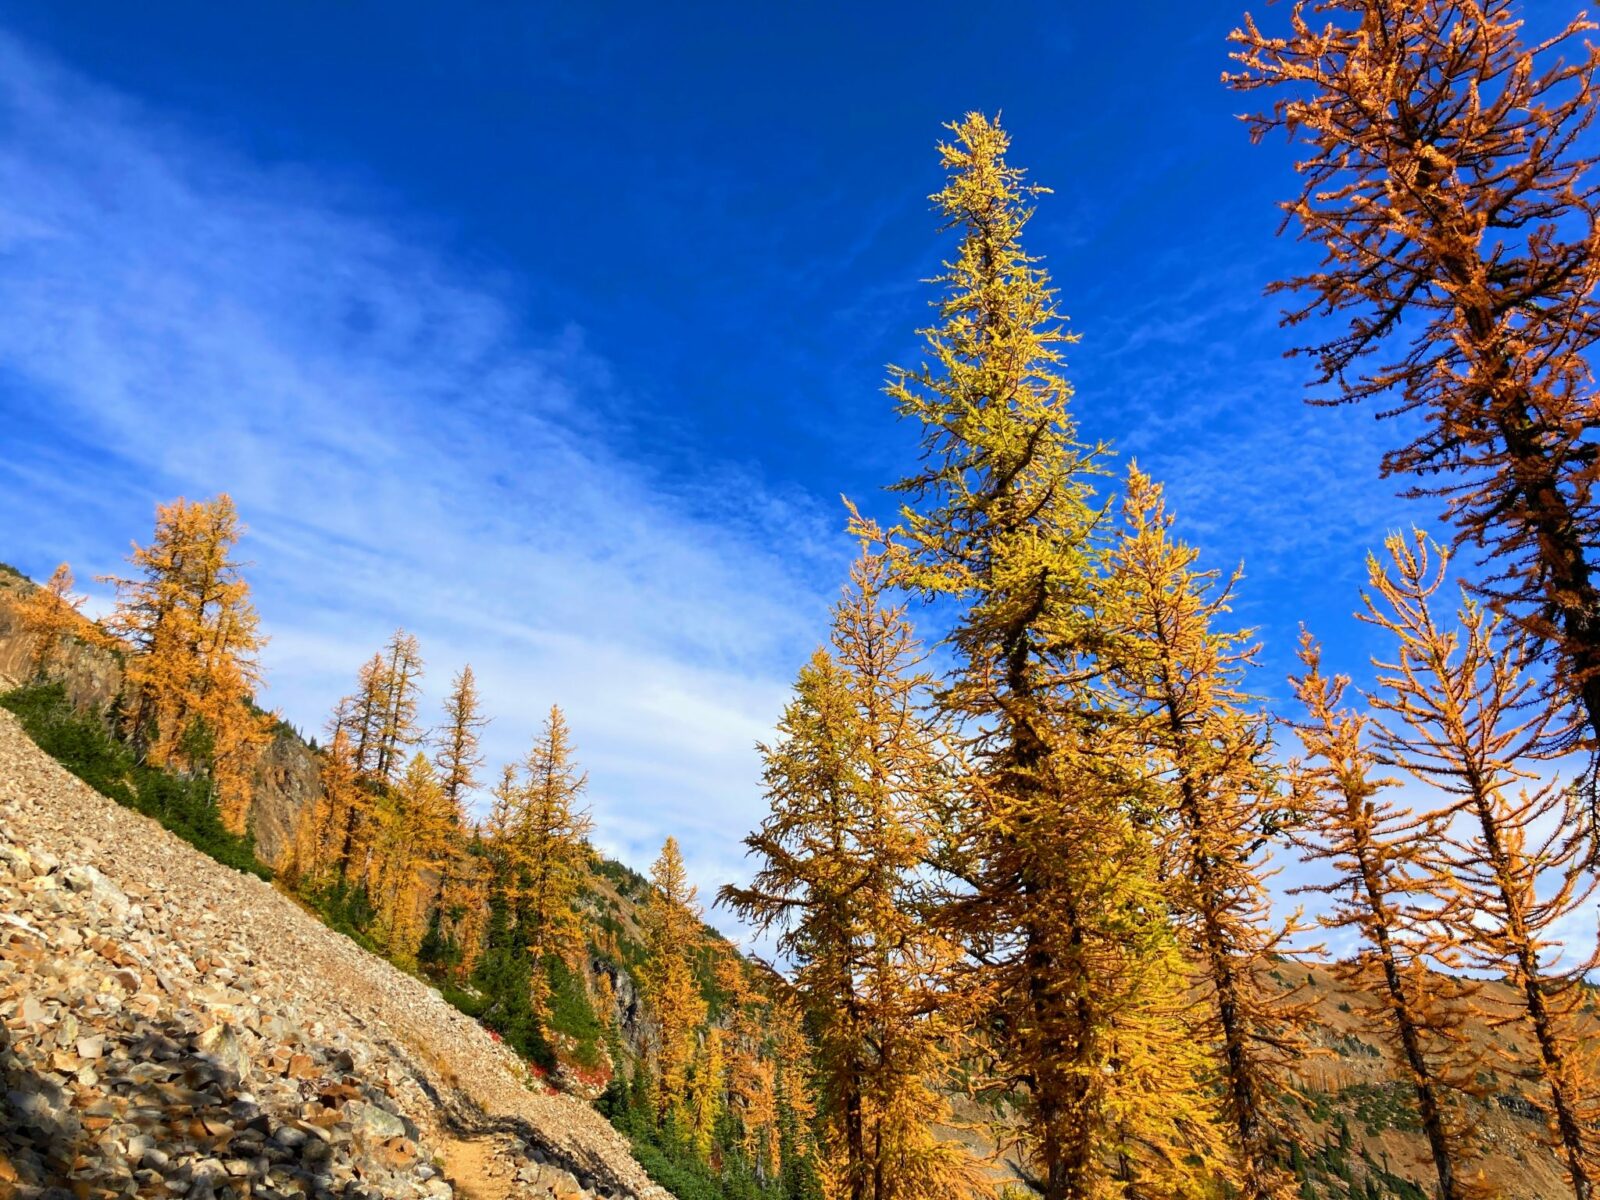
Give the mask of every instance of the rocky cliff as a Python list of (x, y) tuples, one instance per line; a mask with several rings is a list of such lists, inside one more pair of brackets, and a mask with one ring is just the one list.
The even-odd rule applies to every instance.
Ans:
[[(318, 756), (291, 728), (279, 724), (258, 768), (250, 821), (258, 856), (271, 867), (281, 868), (292, 845), (296, 814), (320, 793)], [(122, 689), (122, 663), (117, 652), (70, 639), (64, 648), (58, 674), (75, 706), (102, 712), (109, 708)], [(9, 568), (0, 564), (0, 691), (24, 681), (32, 646), (19, 627), (12, 610), (14, 601), (37, 585)]]

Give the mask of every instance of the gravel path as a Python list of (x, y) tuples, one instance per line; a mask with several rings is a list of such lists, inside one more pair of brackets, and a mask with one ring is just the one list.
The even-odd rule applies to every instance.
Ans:
[[(0, 1030), (9, 1108), (0, 1131), (25, 1129), (34, 1112), (33, 1143), (0, 1140), (0, 1192), (42, 1182), (27, 1175), (56, 1172), (47, 1184), (64, 1185), (98, 1170), (107, 1182), (77, 1194), (139, 1194), (447, 1197), (454, 1174), (462, 1196), (669, 1196), (647, 1180), (622, 1139), (588, 1104), (539, 1090), (514, 1054), (425, 985), (329, 930), (273, 886), (222, 867), (159, 827), (83, 785), (36, 747), (9, 713), (0, 710)], [(197, 1115), (175, 1134), (168, 1120), (161, 1135), (184, 1138), (181, 1172), (141, 1128), (135, 1086), (180, 1086)], [(59, 1132), (66, 1115), (74, 1122), (76, 1162), (51, 1164), (42, 1128)], [(120, 1067), (100, 1072), (79, 1051), (96, 1051), (97, 1024), (104, 1026)], [(286, 1126), (332, 1144), (333, 1162), (306, 1163), (298, 1156), (304, 1141)], [(202, 1127), (211, 1102), (232, 1106), (221, 1134)], [(163, 1029), (168, 1046), (150, 1042), (152, 1027)], [(167, 1190), (141, 1190), (159, 1178)]]

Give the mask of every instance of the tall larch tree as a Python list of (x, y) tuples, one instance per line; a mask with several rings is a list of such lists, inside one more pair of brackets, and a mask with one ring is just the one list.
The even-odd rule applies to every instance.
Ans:
[(1294, 727), (1306, 756), (1290, 769), (1296, 822), (1290, 834), (1308, 861), (1328, 864), (1331, 879), (1304, 887), (1333, 898), (1331, 908), (1318, 919), (1325, 929), (1354, 931), (1362, 940), (1362, 951), (1335, 961), (1331, 968), (1362, 997), (1363, 1014), (1371, 1028), (1392, 1047), (1416, 1097), (1417, 1111), (1437, 1175), (1439, 1200), (1465, 1200), (1482, 1195), (1481, 1170), (1473, 1180), (1470, 1162), (1476, 1155), (1463, 1118), (1464, 1100), (1475, 1093), (1475, 1060), (1466, 1053), (1462, 1027), (1466, 1009), (1457, 985), (1428, 965), (1441, 931), (1433, 909), (1414, 898), (1425, 893), (1427, 848), (1438, 835), (1439, 817), (1424, 805), (1420, 811), (1380, 797), (1397, 782), (1383, 773), (1368, 716), (1341, 706), (1349, 680), (1322, 673), (1320, 648), (1303, 632), (1298, 653), (1304, 670), (1290, 680), (1306, 717)]
[(210, 501), (191, 502), (183, 499), (158, 507), (155, 532), (150, 546), (135, 546), (129, 560), (139, 572), (133, 578), (111, 578), (119, 598), (106, 626), (133, 647), (125, 675), (132, 697), (128, 721), (134, 741), (152, 764), (210, 774), (221, 819), (230, 832), (243, 833), (247, 824), (256, 760), (271, 735), (272, 717), (253, 711), (250, 700), (262, 681), (257, 655), (265, 642), (235, 550), (243, 529), (231, 498), (223, 494)]
[[(1432, 598), (1445, 583), (1448, 555), (1420, 533), (1387, 538), (1388, 562), (1371, 558), (1365, 617), (1392, 640), (1391, 657), (1375, 661), (1381, 677), (1372, 704), (1390, 719), (1379, 742), (1386, 757), (1416, 779), (1447, 794), (1439, 813), (1443, 827), (1428, 864), (1431, 885), (1445, 907), (1439, 919), (1454, 935), (1456, 952), (1445, 963), (1502, 975), (1519, 999), (1514, 1015), (1533, 1034), (1537, 1055), (1532, 1065), (1546, 1093), (1539, 1099), (1579, 1200), (1592, 1200), (1600, 1174), (1596, 1128), (1600, 1128), (1600, 1087), (1595, 1045), (1583, 1034), (1577, 1014), (1589, 995), (1584, 981), (1599, 961), (1595, 953), (1564, 954), (1560, 926), (1583, 910), (1594, 890), (1592, 833), (1580, 816), (1575, 789), (1543, 776), (1557, 718), (1539, 699), (1537, 678), (1530, 670), (1529, 636), (1469, 597), (1463, 601), (1456, 628), (1437, 622)], [(1486, 1017), (1505, 1019), (1486, 1002)]]
[(466, 806), (470, 795), (480, 787), (479, 773), (485, 762), (479, 738), (490, 720), (483, 715), (471, 664), (458, 671), (445, 704), (445, 722), (435, 735), (434, 762), (452, 818), (454, 830), (451, 850), (441, 868), (434, 924), (442, 938), (454, 945), (457, 958), (454, 969), (459, 976), (470, 972), (486, 930), (487, 880), (480, 857), (469, 852), (467, 834), (470, 823)]
[(454, 808), (463, 812), (468, 795), (480, 786), (478, 774), (486, 762), (480, 745), (481, 732), (490, 722), (481, 712), (481, 705), (472, 668), (468, 663), (457, 673), (445, 705), (445, 722), (436, 735), (435, 762), (446, 796)]
[(1182, 970), (1156, 878), (1153, 847), (1128, 816), (1115, 770), (1095, 749), (1105, 722), (1084, 685), (1100, 631), (1099, 588), (1107, 553), (1091, 485), (1100, 451), (1080, 446), (1068, 409), (1072, 389), (1062, 374), (1062, 347), (1071, 341), (1047, 274), (1023, 248), (1022, 235), (1040, 190), (1005, 160), (1009, 138), (996, 122), (975, 113), (952, 127), (954, 138), (939, 148), (948, 179), (932, 202), (961, 243), (939, 280), (938, 323), (923, 332), (928, 364), (892, 371), (888, 390), (902, 416), (921, 425), (922, 468), (896, 486), (907, 500), (890, 540), (897, 584), (958, 608), (948, 643), (956, 662), (939, 700), (952, 719), (970, 734), (964, 753), (976, 769), (964, 803), (954, 810), (949, 865), (962, 880), (950, 918), (981, 964), (978, 985), (993, 1007), (995, 1083), (1015, 1096), (1024, 1145), (1046, 1200), (1073, 1200), (1138, 1185), (1115, 1178), (1157, 1171), (1176, 1188), (1198, 1190), (1207, 1168), (1177, 1167), (1190, 1145), (1203, 1144), (1210, 1126), (1205, 1101), (1183, 1069), (1187, 1043), (1177, 1023)]
[(386, 708), (386, 669), (383, 654), (377, 651), (358, 670), (357, 691), (340, 702), (348, 710), (337, 714), (338, 721), (350, 729), (357, 773), (365, 780), (376, 779), (380, 740)]
[(451, 849), (456, 834), (441, 783), (428, 756), (419, 752), (413, 755), (399, 783), (382, 797), (368, 886), (376, 910), (375, 939), (388, 955), (408, 968), (415, 965), (433, 895), (430, 879), (435, 878)]
[(322, 753), (319, 775), (319, 792), (312, 802), (304, 806), (297, 818), (292, 875), (297, 882), (314, 888), (350, 876), (350, 863), (365, 851), (364, 838), (372, 829), (373, 797), (360, 784), (350, 732), (339, 714), (330, 722), (331, 740)]
[(587, 839), (592, 827), (590, 816), (577, 805), (588, 780), (576, 764), (570, 730), (559, 707), (552, 706), (543, 728), (525, 759), (523, 780), (510, 833), (514, 877), (513, 908), (518, 939), (537, 968), (533, 973), (534, 1005), (543, 1014), (547, 960), (553, 957), (574, 967), (584, 947), (583, 930), (576, 904), (591, 854)]
[(1286, 999), (1268, 975), (1295, 925), (1274, 924), (1266, 884), (1267, 835), (1283, 805), (1269, 763), (1269, 719), (1246, 689), (1246, 673), (1256, 665), (1258, 648), (1250, 630), (1223, 630), (1239, 575), (1222, 582), (1216, 572), (1197, 568), (1198, 551), (1174, 537), (1161, 488), (1134, 465), (1126, 473), (1123, 530), (1115, 544), (1107, 604), (1112, 680), (1129, 700), (1135, 738), (1148, 754), (1145, 799), (1161, 829), (1167, 894), (1193, 960), (1195, 993), (1206, 1000), (1205, 1019), (1195, 1032), (1222, 1049), (1220, 1076), (1246, 1200), (1292, 1195), (1298, 1185), (1282, 1164), (1283, 1134), (1274, 1100), (1286, 1087), (1285, 1062), (1300, 1052), (1296, 1029), (1305, 1017), (1304, 1006)]
[(959, 1012), (942, 990), (958, 952), (928, 918), (928, 903), (918, 892), (918, 869), (931, 855), (928, 825), (950, 784), (942, 732), (925, 710), (932, 678), (918, 667), (922, 656), (902, 609), (882, 603), (888, 568), (882, 555), (867, 553), (853, 565), (851, 585), (834, 611), (832, 649), (819, 651), (799, 674), (795, 697), (780, 719), (778, 743), (762, 747), (771, 815), (746, 842), (761, 864), (751, 888), (724, 887), (721, 897), (761, 929), (778, 928), (781, 951), (796, 964), (794, 983), (818, 1036), (818, 1079), (823, 1092), (824, 1160), (835, 1193), (853, 1199), (969, 1197), (982, 1189), (962, 1143), (935, 1138), (932, 1127), (952, 1122), (944, 1091), (961, 1042)]
[(690, 1068), (696, 1053), (698, 1032), (707, 1018), (707, 1006), (696, 975), (696, 960), (704, 939), (696, 889), (689, 881), (677, 840), (668, 836), (650, 874), (652, 886), (643, 919), (648, 958), (640, 973), (639, 987), (654, 1028), (658, 1086), (657, 1107), (659, 1119), (684, 1127)]
[(1317, 360), (1317, 398), (1335, 404), (1378, 398), (1416, 435), (1386, 452), (1384, 474), (1417, 480), (1410, 494), (1439, 497), (1458, 534), (1492, 565), (1478, 591), (1508, 611), (1552, 653), (1560, 687), (1582, 703), (1591, 732), (1600, 736), (1600, 585), (1593, 480), (1600, 414), (1586, 356), (1600, 332), (1594, 292), (1600, 277), (1600, 233), (1586, 132), (1593, 120), (1600, 46), (1578, 40), (1595, 26), (1580, 14), (1545, 40), (1525, 41), (1522, 14), (1512, 0), (1301, 0), (1291, 9), (1287, 34), (1271, 36), (1250, 20), (1234, 34), (1235, 88), (1279, 93), (1271, 109), (1249, 118), (1254, 137), (1285, 128), (1301, 149), (1299, 195), (1282, 207), (1304, 238), (1326, 250), (1321, 268), (1275, 285), (1302, 298), (1287, 323), (1343, 318), (1342, 332), (1303, 351)]
[(375, 715), (376, 727), (373, 737), (373, 775), (382, 783), (392, 785), (406, 763), (408, 751), (422, 743), (425, 735), (418, 720), (423, 663), (417, 638), (405, 630), (397, 628), (382, 652), (380, 672), (376, 680), (379, 709)]
[(779, 1169), (776, 1080), (774, 1057), (764, 1052), (768, 1038), (765, 1023), (767, 1004), (750, 983), (739, 955), (731, 951), (718, 955), (715, 968), (718, 993), (721, 997), (728, 1069), (727, 1105), (737, 1124), (737, 1145), (758, 1183), (763, 1185), (776, 1178)]
[(13, 612), (23, 634), (29, 641), (28, 670), (33, 679), (47, 679), (54, 670), (64, 642), (70, 636), (91, 645), (103, 646), (111, 644), (109, 638), (80, 611), (86, 599), (73, 593), (74, 577), (68, 563), (61, 563), (55, 569), (46, 583), (30, 591), (14, 604)]

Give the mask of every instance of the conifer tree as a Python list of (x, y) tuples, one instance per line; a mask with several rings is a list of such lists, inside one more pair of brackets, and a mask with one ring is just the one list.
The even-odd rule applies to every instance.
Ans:
[(469, 824), (466, 806), (468, 795), (480, 786), (477, 774), (485, 760), (480, 748), (480, 731), (489, 723), (482, 713), (471, 666), (467, 664), (457, 673), (445, 705), (446, 723), (436, 736), (435, 764), (453, 825), (452, 846), (441, 867), (434, 925), (441, 940), (454, 946), (459, 959), (453, 967), (459, 975), (469, 972), (485, 931), (486, 882), (480, 859), (468, 850), (466, 834)]
[(376, 903), (375, 939), (385, 952), (403, 966), (414, 967), (425, 929), (430, 897), (426, 879), (439, 870), (451, 848), (454, 831), (448, 801), (431, 762), (422, 752), (413, 755), (399, 784), (382, 798), (368, 888)]
[(152, 764), (211, 774), (222, 822), (233, 833), (245, 832), (256, 760), (271, 735), (272, 718), (250, 708), (251, 697), (262, 681), (257, 655), (264, 642), (234, 550), (243, 531), (233, 501), (224, 493), (211, 501), (189, 502), (183, 499), (158, 507), (154, 537), (149, 547), (135, 545), (129, 561), (139, 570), (135, 578), (113, 578), (119, 599), (107, 627), (133, 645), (125, 676), (132, 695), (129, 725), (135, 741)]
[(587, 781), (574, 761), (570, 732), (560, 708), (552, 705), (541, 734), (535, 741), (524, 763), (524, 780), (517, 796), (510, 831), (510, 849), (514, 881), (513, 904), (518, 939), (538, 969), (534, 973), (534, 1007), (543, 1014), (546, 960), (553, 957), (573, 967), (583, 951), (583, 929), (575, 906), (590, 853), (586, 840), (593, 824), (587, 812), (576, 807)]
[(1255, 138), (1282, 127), (1302, 146), (1300, 195), (1282, 206), (1307, 240), (1326, 250), (1322, 268), (1275, 285), (1304, 298), (1285, 318), (1291, 326), (1315, 317), (1347, 317), (1349, 325), (1331, 340), (1303, 351), (1317, 359), (1322, 402), (1338, 404), (1378, 398), (1416, 434), (1384, 456), (1384, 473), (1417, 480), (1410, 494), (1440, 497), (1461, 541), (1481, 551), (1494, 568), (1479, 590), (1553, 651), (1559, 686), (1581, 701), (1592, 733), (1600, 737), (1600, 588), (1593, 464), (1600, 422), (1586, 357), (1600, 333), (1600, 310), (1593, 302), (1600, 266), (1595, 244), (1598, 197), (1584, 135), (1594, 118), (1600, 45), (1578, 43), (1595, 25), (1579, 13), (1553, 36), (1532, 44), (1523, 40), (1523, 16), (1510, 0), (1298, 0), (1286, 36), (1268, 36), (1250, 19), (1234, 34), (1235, 88), (1279, 92), (1272, 109), (1249, 118)]
[(766, 1006), (751, 986), (737, 954), (729, 952), (719, 955), (715, 965), (717, 988), (722, 997), (727, 1061), (727, 1105), (737, 1121), (737, 1146), (759, 1182), (763, 1184), (776, 1177), (778, 1144), (776, 1078), (773, 1057), (763, 1052), (767, 1038), (764, 1022)]
[(80, 611), (86, 598), (73, 594), (74, 578), (68, 563), (60, 563), (53, 572), (48, 581), (16, 602), (13, 611), (24, 636), (30, 639), (29, 672), (34, 679), (45, 679), (52, 673), (64, 639), (73, 637), (93, 645), (110, 645), (110, 639)]
[(695, 963), (703, 938), (696, 888), (690, 884), (676, 840), (669, 835), (651, 872), (652, 889), (644, 913), (647, 959), (639, 974), (640, 991), (655, 1027), (658, 1087), (657, 1110), (660, 1120), (683, 1123), (690, 1068), (696, 1049), (697, 1033), (706, 1020), (707, 1006), (696, 976)]
[(726, 1059), (724, 1051), (724, 1031), (714, 1023), (706, 1029), (702, 1045), (697, 1056), (689, 1088), (688, 1107), (691, 1140), (696, 1153), (704, 1162), (710, 1160), (718, 1121), (725, 1110)]
[(1296, 1029), (1306, 1016), (1303, 1006), (1285, 1000), (1267, 976), (1294, 925), (1274, 925), (1266, 885), (1266, 836), (1280, 805), (1268, 761), (1270, 738), (1267, 719), (1245, 690), (1245, 673), (1257, 663), (1251, 632), (1218, 629), (1229, 611), (1238, 573), (1221, 585), (1216, 571), (1197, 570), (1198, 551), (1173, 537), (1161, 487), (1130, 465), (1123, 505), (1125, 526), (1114, 551), (1108, 613), (1113, 640), (1112, 679), (1130, 701), (1134, 735), (1148, 755), (1146, 795), (1163, 830), (1166, 890), (1197, 967), (1194, 982), (1209, 1011), (1196, 1033), (1222, 1047), (1221, 1079), (1246, 1198), (1289, 1196), (1297, 1186), (1278, 1158), (1283, 1143), (1272, 1101), (1285, 1087), (1284, 1060), (1297, 1051)]
[(974, 113), (952, 128), (956, 137), (940, 149), (948, 180), (932, 200), (962, 243), (940, 278), (939, 323), (923, 333), (932, 366), (893, 370), (888, 390), (901, 413), (922, 425), (922, 469), (896, 486), (909, 500), (889, 541), (897, 584), (963, 606), (948, 640), (956, 661), (940, 703), (971, 736), (964, 752), (974, 769), (954, 810), (946, 865), (962, 882), (948, 916), (982, 966), (975, 979), (992, 1006), (994, 1084), (1014, 1097), (1024, 1148), (1046, 1200), (1068, 1200), (1146, 1186), (1188, 1196), (1207, 1186), (1215, 1148), (1209, 1105), (1196, 1087), (1197, 1056), (1178, 1019), (1183, 970), (1164, 908), (1150, 836), (1129, 818), (1127, 760), (1104, 755), (1110, 719), (1089, 686), (1101, 631), (1099, 584), (1107, 556), (1091, 486), (1101, 451), (1079, 445), (1068, 409), (1072, 389), (1061, 373), (1061, 347), (1070, 340), (1046, 273), (1021, 245), (1037, 189), (1005, 160), (1008, 138), (995, 122)]
[(825, 1157), (841, 1194), (855, 1200), (972, 1195), (977, 1181), (961, 1143), (936, 1139), (931, 1128), (952, 1119), (941, 1091), (960, 1032), (953, 1005), (935, 996), (957, 953), (928, 921), (913, 876), (930, 852), (925, 815), (941, 807), (939, 793), (949, 786), (940, 731), (922, 712), (931, 678), (916, 669), (921, 655), (902, 610), (879, 603), (887, 575), (883, 556), (866, 554), (852, 568), (852, 584), (834, 611), (833, 651), (819, 650), (799, 675), (795, 697), (779, 723), (780, 742), (762, 749), (771, 815), (746, 842), (762, 863), (752, 888), (723, 888), (722, 899), (763, 929), (780, 928), (779, 947), (796, 963), (795, 986), (818, 1034), (818, 1077), (824, 1097)]
[(1349, 680), (1322, 674), (1319, 647), (1303, 632), (1298, 653), (1305, 673), (1290, 679), (1307, 718), (1295, 727), (1308, 758), (1293, 769), (1293, 792), (1298, 822), (1291, 835), (1310, 861), (1327, 862), (1334, 872), (1331, 881), (1306, 887), (1335, 897), (1333, 909), (1319, 919), (1324, 928), (1356, 930), (1365, 944), (1363, 952), (1336, 961), (1331, 968), (1363, 998), (1367, 1021), (1394, 1050), (1417, 1099), (1417, 1110), (1438, 1179), (1440, 1200), (1465, 1200), (1482, 1192), (1466, 1175), (1473, 1151), (1453, 1097), (1473, 1093), (1473, 1061), (1464, 1053), (1461, 1031), (1465, 1009), (1442, 975), (1429, 969), (1428, 956), (1441, 933), (1432, 913), (1412, 897), (1423, 890), (1427, 869), (1425, 849), (1437, 836), (1438, 817), (1425, 807), (1420, 813), (1378, 797), (1396, 781), (1383, 775), (1368, 717), (1340, 707)]
[(424, 733), (418, 723), (421, 677), (423, 664), (417, 639), (403, 629), (396, 629), (382, 652), (381, 671), (374, 682), (378, 690), (375, 698), (380, 706), (374, 717), (376, 727), (373, 736), (373, 775), (382, 783), (392, 785), (405, 760), (406, 752), (423, 741)]
[(386, 707), (386, 669), (382, 652), (377, 652), (359, 668), (356, 693), (340, 702), (348, 708), (348, 716), (340, 715), (339, 720), (352, 730), (354, 758), (358, 774), (365, 780), (376, 779), (378, 754)]
[(1582, 911), (1595, 889), (1591, 835), (1573, 788), (1540, 776), (1539, 766), (1552, 742), (1560, 744), (1559, 717), (1539, 701), (1537, 679), (1530, 671), (1530, 636), (1470, 597), (1464, 600), (1456, 630), (1438, 624), (1431, 599), (1444, 583), (1448, 555), (1418, 531), (1410, 540), (1396, 533), (1385, 540), (1390, 563), (1370, 558), (1365, 618), (1393, 640), (1392, 658), (1376, 661), (1381, 675), (1373, 706), (1393, 719), (1379, 740), (1386, 757), (1418, 780), (1446, 792), (1428, 862), (1430, 887), (1443, 903), (1438, 919), (1452, 933), (1455, 952), (1444, 960), (1480, 973), (1501, 973), (1520, 999), (1514, 1017), (1528, 1026), (1538, 1051), (1533, 1067), (1547, 1094), (1540, 1100), (1578, 1200), (1591, 1200), (1600, 1176), (1596, 1132), (1600, 1109), (1596, 1049), (1582, 1032), (1577, 1015), (1587, 996), (1586, 977), (1598, 964), (1595, 952), (1562, 958), (1561, 923)]
[(332, 732), (329, 744), (323, 751), (318, 775), (319, 789), (312, 801), (302, 807), (296, 818), (294, 846), (290, 874), (294, 882), (314, 887), (325, 883), (332, 872), (344, 879), (359, 831), (370, 823), (370, 795), (359, 788), (348, 729), (343, 722), (341, 709), (330, 723)]
[(477, 772), (483, 767), (485, 760), (480, 748), (480, 731), (490, 722), (482, 714), (474, 676), (470, 664), (464, 666), (455, 678), (445, 706), (446, 723), (439, 733), (435, 761), (446, 796), (453, 807), (462, 812), (467, 795), (479, 787)]

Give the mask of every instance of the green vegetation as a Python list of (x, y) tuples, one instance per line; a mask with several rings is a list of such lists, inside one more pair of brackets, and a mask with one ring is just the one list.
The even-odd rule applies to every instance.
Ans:
[(149, 816), (222, 864), (270, 880), (273, 872), (255, 856), (253, 838), (231, 835), (222, 825), (211, 782), (203, 777), (187, 778), (145, 766), (132, 749), (112, 736), (105, 714), (73, 708), (62, 683), (36, 683), (0, 695), (0, 704), (17, 716), (31, 739), (72, 773), (114, 801)]

